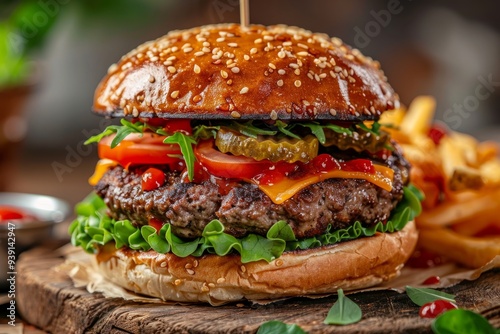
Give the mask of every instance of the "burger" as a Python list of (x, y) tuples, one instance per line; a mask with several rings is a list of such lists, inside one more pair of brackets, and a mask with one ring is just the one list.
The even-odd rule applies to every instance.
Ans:
[(76, 207), (78, 216), (71, 226), (72, 243), (95, 255), (95, 264), (106, 278), (118, 285), (138, 293), (177, 302), (208, 302), (214, 305), (244, 299), (266, 299), (331, 293), (340, 289), (356, 289), (374, 285), (397, 276), (415, 246), (417, 237), (413, 219), (420, 211), (418, 192), (409, 182), (409, 165), (397, 145), (377, 121), (383, 112), (399, 107), (398, 97), (387, 81), (378, 63), (345, 45), (341, 40), (295, 27), (224, 24), (206, 26), (173, 32), (138, 47), (112, 65), (96, 90), (92, 112), (105, 117), (121, 119), (119, 123), (88, 139), (87, 143), (97, 143), (100, 160), (90, 181), (96, 191)]

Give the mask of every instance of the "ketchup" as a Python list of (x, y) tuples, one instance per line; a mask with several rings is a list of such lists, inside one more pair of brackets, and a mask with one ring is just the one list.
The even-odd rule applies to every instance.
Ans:
[(423, 285), (431, 285), (438, 284), (440, 281), (440, 277), (438, 276), (431, 276), (424, 280)]
[(20, 220), (25, 220), (29, 219), (32, 220), (36, 218), (22, 209), (17, 207), (0, 205), (0, 222), (4, 223), (5, 222), (13, 220), (19, 221)]
[(292, 180), (299, 179), (307, 175), (311, 175), (325, 173), (336, 170), (339, 170), (355, 172), (362, 172), (371, 174), (375, 174), (375, 168), (371, 160), (363, 159), (355, 159), (343, 162), (340, 162), (330, 155), (326, 154), (320, 154), (307, 163), (298, 162), (292, 163), (278, 163), (254, 177), (255, 180), (264, 185), (269, 185), (277, 183), (286, 177)]
[(419, 316), (422, 318), (434, 318), (438, 316), (440, 314), (446, 311), (459, 308), (453, 303), (448, 301), (442, 300), (435, 300), (435, 301), (425, 304), (420, 308), (419, 312)]
[(447, 133), (447, 129), (443, 126), (438, 124), (434, 124), (429, 130), (428, 135), (429, 138), (433, 140), (433, 142), (437, 145), (439, 145), (441, 140)]

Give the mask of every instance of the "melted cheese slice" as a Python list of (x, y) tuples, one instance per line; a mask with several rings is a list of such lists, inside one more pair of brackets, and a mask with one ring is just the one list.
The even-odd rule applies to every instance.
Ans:
[(358, 172), (335, 170), (329, 172), (317, 174), (307, 175), (299, 179), (295, 179), (293, 180), (286, 178), (272, 185), (264, 185), (253, 182), (258, 185), (261, 190), (276, 204), (281, 204), (293, 196), (302, 189), (312, 184), (331, 178), (339, 178), (362, 179), (370, 182), (385, 190), (390, 191), (392, 190), (392, 182), (394, 174), (393, 170), (387, 167), (378, 165), (374, 165), (376, 173), (372, 174), (362, 172)]
[(91, 186), (95, 186), (103, 176), (109, 168), (110, 168), (117, 165), (118, 164), (116, 161), (108, 159), (100, 159), (97, 163), (93, 174), (88, 180), (88, 181)]

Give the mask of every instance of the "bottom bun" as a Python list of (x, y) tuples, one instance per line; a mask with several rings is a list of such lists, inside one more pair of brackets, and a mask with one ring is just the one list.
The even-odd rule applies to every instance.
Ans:
[(255, 300), (332, 293), (340, 288), (347, 290), (369, 287), (398, 276), (401, 268), (413, 251), (418, 235), (413, 221), (402, 230), (394, 233), (378, 233), (374, 236), (322, 247), (306, 250), (286, 252), (279, 258), (268, 263), (264, 261), (242, 264), (238, 255), (219, 256), (210, 254), (198, 258), (190, 256), (183, 259), (172, 254), (160, 254), (154, 251), (137, 251), (126, 248), (116, 249), (112, 243), (102, 247), (96, 258), (98, 267), (105, 277), (116, 284), (137, 293), (160, 298), (164, 300), (183, 302), (207, 302), (215, 306), (244, 299)]

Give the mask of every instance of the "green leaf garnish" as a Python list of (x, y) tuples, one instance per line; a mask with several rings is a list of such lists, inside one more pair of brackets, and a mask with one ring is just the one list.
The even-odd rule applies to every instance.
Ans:
[(345, 296), (342, 289), (337, 290), (338, 300), (334, 304), (329, 311), (327, 316), (324, 321), (325, 324), (332, 325), (343, 325), (352, 324), (360, 321), (362, 317), (362, 312), (359, 306), (354, 302), (350, 299)]
[(240, 133), (253, 138), (257, 138), (258, 135), (275, 135), (277, 131), (273, 131), (268, 129), (264, 129), (253, 125), (253, 121), (249, 121), (245, 123), (233, 122), (230, 127), (237, 129)]
[(366, 132), (368, 132), (376, 136), (378, 136), (380, 135), (380, 131), (381, 125), (377, 122), (375, 120), (371, 126), (371, 128), (369, 127), (365, 124), (361, 122), (362, 123), (357, 123), (356, 126)]
[(293, 127), (293, 125), (290, 125), (279, 120), (277, 120), (275, 124), (275, 125), (279, 131), (289, 137), (297, 139), (301, 139), (300, 136), (297, 135), (292, 132), (291, 131)]
[(185, 161), (188, 172), (188, 176), (189, 180), (193, 180), (194, 176), (194, 170), (195, 156), (193, 148), (193, 145), (196, 144), (196, 140), (191, 136), (185, 134), (181, 132), (175, 132), (174, 134), (166, 138), (162, 143), (171, 144), (178, 144), (181, 150), (181, 152)]
[(293, 324), (286, 324), (280, 321), (272, 320), (274, 321), (269, 321), (262, 324), (258, 329), (257, 334), (307, 334), (300, 326)]
[(90, 253), (96, 252), (98, 247), (114, 240), (117, 249), (126, 246), (133, 249), (144, 250), (153, 249), (161, 253), (172, 252), (177, 255), (184, 257), (189, 255), (198, 256), (208, 253), (216, 254), (222, 256), (232, 253), (239, 253), (243, 263), (262, 260), (269, 262), (279, 257), (283, 252), (322, 246), (355, 239), (361, 237), (371, 236), (378, 232), (389, 233), (403, 229), (407, 223), (420, 213), (421, 207), (417, 198), (418, 190), (413, 187), (405, 187), (403, 199), (393, 211), (391, 219), (385, 223), (380, 222), (374, 226), (364, 227), (360, 222), (356, 222), (351, 226), (345, 229), (329, 231), (322, 235), (310, 238), (298, 240), (295, 236), (290, 226), (284, 221), (278, 221), (270, 228), (265, 236), (251, 234), (241, 238), (237, 238), (224, 232), (224, 225), (218, 220), (214, 220), (205, 226), (201, 237), (190, 240), (184, 240), (172, 234), (170, 224), (165, 224), (158, 233), (152, 226), (135, 227), (129, 220), (116, 221), (106, 215), (106, 206), (103, 200), (95, 194), (87, 197), (84, 202), (77, 205), (77, 217), (70, 226), (71, 241), (73, 245), (82, 247), (86, 251)]
[(498, 333), (488, 321), (486, 318), (472, 311), (461, 309), (453, 309), (445, 312), (440, 315), (433, 321), (431, 326), (432, 330), (435, 334), (458, 334), (471, 333), (493, 334)]
[(325, 134), (324, 133), (323, 126), (318, 123), (296, 123), (299, 125), (310, 129), (312, 134), (316, 136), (318, 140), (321, 144), (325, 144), (326, 140)]
[(413, 302), (419, 306), (423, 306), (423, 305), (434, 301), (439, 299), (444, 300), (451, 302), (456, 303), (455, 296), (444, 292), (433, 289), (425, 288), (419, 288), (408, 286), (406, 286), (406, 292), (409, 297)]

